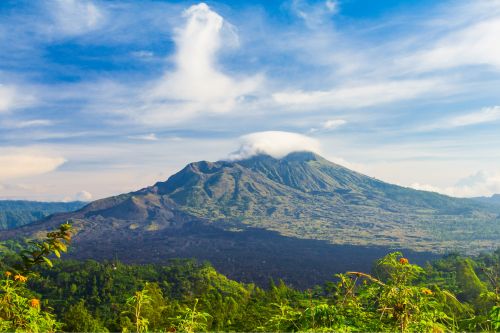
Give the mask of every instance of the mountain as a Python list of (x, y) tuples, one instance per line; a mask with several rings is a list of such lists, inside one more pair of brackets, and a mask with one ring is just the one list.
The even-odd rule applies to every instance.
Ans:
[(81, 208), (86, 203), (80, 202), (40, 202), (32, 201), (10, 200), (0, 200), (0, 230), (10, 229), (29, 224), (35, 221), (40, 220), (52, 214), (60, 212), (67, 212), (74, 211)]
[(313, 153), (291, 153), (282, 159), (275, 159), (263, 154), (246, 160), (233, 162), (200, 162), (190, 164), (165, 182), (160, 182), (146, 192), (168, 197), (180, 206), (183, 211), (198, 217), (208, 219), (216, 223), (238, 223), (277, 231), (282, 234), (302, 238), (321, 239), (338, 244), (405, 246), (413, 249), (439, 251), (453, 248), (474, 249), (492, 247), (500, 238), (499, 209), (467, 199), (453, 198), (435, 193), (416, 190), (389, 184), (353, 171), (328, 161)]
[(373, 260), (393, 249), (402, 249), (416, 260), (423, 260), (438, 253), (454, 250), (473, 252), (495, 248), (500, 238), (499, 207), (467, 199), (458, 199), (430, 192), (419, 191), (386, 183), (339, 166), (313, 153), (301, 152), (290, 154), (280, 160), (263, 154), (241, 161), (198, 162), (190, 164), (167, 180), (135, 192), (95, 201), (73, 213), (57, 214), (32, 225), (0, 233), (0, 239), (41, 234), (68, 219), (72, 220), (77, 232), (73, 246), (76, 258), (118, 259), (131, 262), (159, 262), (178, 257), (193, 257), (203, 260), (210, 260), (219, 270), (233, 278), (265, 282), (268, 277), (259, 275), (264, 271), (271, 271), (272, 276), (281, 277), (298, 285), (309, 285), (327, 278), (333, 273), (349, 269), (369, 270)]
[(499, 205), (500, 207), (500, 194), (495, 194), (489, 197), (478, 197), (472, 198), (472, 199), (477, 201), (489, 204)]

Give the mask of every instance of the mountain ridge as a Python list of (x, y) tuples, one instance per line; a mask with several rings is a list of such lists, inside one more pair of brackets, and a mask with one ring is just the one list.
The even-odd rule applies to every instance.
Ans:
[(0, 200), (0, 230), (3, 230), (17, 227), (29, 224), (55, 213), (73, 211), (82, 207), (86, 203), (77, 201), (71, 202), (46, 202), (22, 200)]
[[(377, 244), (389, 245), (394, 241), (390, 234), (394, 230), (408, 234), (416, 225), (406, 226), (404, 222), (421, 221), (417, 233), (425, 229), (430, 238), (435, 231), (433, 223), (425, 224), (423, 218), (446, 222), (451, 228), (456, 216), (467, 222), (477, 223), (480, 219), (492, 221), (498, 219), (498, 209), (469, 199), (454, 198), (432, 192), (421, 191), (390, 184), (345, 168), (329, 161), (316, 154), (299, 152), (290, 154), (279, 160), (267, 155), (260, 155), (240, 161), (199, 162), (191, 163), (164, 182), (158, 182), (153, 187), (153, 192), (162, 195), (167, 195), (185, 211), (196, 216), (211, 219), (245, 220), (248, 225), (261, 226), (263, 221), (272, 218), (279, 222), (283, 217), (299, 219), (303, 214), (309, 220), (321, 220), (326, 233), (331, 232), (326, 220), (336, 222), (339, 227), (346, 227), (345, 220), (359, 222), (359, 228), (364, 229), (383, 224), (382, 217), (390, 220), (378, 232)], [(297, 234), (284, 232), (271, 220), (264, 227), (289, 235), (302, 236)], [(332, 240), (327, 237), (319, 237), (306, 233), (304, 238), (310, 238)], [(355, 241), (349, 233), (344, 233), (343, 238), (347, 237), (347, 243)], [(363, 214), (372, 216), (372, 221), (367, 220)], [(335, 213), (340, 214), (339, 218), (331, 217)], [(432, 246), (439, 247), (439, 239)], [(469, 230), (469, 238), (474, 237)], [(442, 234), (449, 232), (448, 227)]]
[[(333, 265), (318, 273), (315, 282), (328, 275), (348, 269), (369, 269), (373, 253), (395, 249), (424, 253), (426, 258), (449, 251), (476, 253), (496, 248), (500, 236), (499, 207), (471, 200), (449, 197), (435, 193), (420, 191), (386, 183), (333, 163), (313, 153), (299, 152), (278, 159), (267, 155), (259, 155), (240, 161), (192, 162), (166, 180), (133, 192), (94, 201), (74, 213), (57, 214), (42, 221), (17, 229), (0, 232), (0, 240), (16, 237), (35, 237), (71, 219), (76, 231), (73, 254), (76, 258), (112, 259), (123, 252), (124, 259), (133, 262), (159, 262), (178, 257), (192, 257), (213, 262), (217, 268), (233, 277), (243, 274), (246, 278), (256, 278), (251, 268), (260, 267), (263, 260), (276, 266), (276, 275), (298, 281), (307, 275), (301, 267), (305, 261), (318, 263), (322, 260)], [(347, 247), (353, 253), (346, 258), (338, 257)], [(349, 261), (363, 266), (350, 267)]]
[(477, 197), (472, 198), (473, 200), (484, 203), (496, 205), (500, 206), (500, 194), (494, 194), (488, 197), (487, 196)]
[[(210, 162), (202, 161), (190, 163), (166, 180), (136, 191), (95, 201), (82, 208), (83, 218), (97, 216), (104, 218), (143, 221), (165, 221), (173, 217), (172, 211), (179, 211), (208, 223), (216, 223), (222, 226), (243, 225), (276, 231), (284, 235), (302, 238), (326, 240), (336, 244), (380, 245), (399, 246), (405, 244), (416, 250), (447, 250), (446, 246), (440, 246), (441, 239), (436, 238), (432, 244), (415, 244), (419, 238), (432, 240), (436, 232), (443, 234), (457, 229), (456, 218), (472, 225), (472, 230), (463, 229), (472, 237), (475, 230), (473, 224), (490, 224), (497, 235), (499, 211), (498, 207), (468, 199), (450, 197), (436, 193), (416, 190), (387, 183), (335, 164), (312, 152), (293, 152), (279, 159), (262, 153), (243, 160)], [(439, 230), (440, 225), (446, 225), (446, 230)], [(330, 237), (333, 232), (340, 235), (336, 237)], [(432, 220), (425, 224), (425, 218)]]

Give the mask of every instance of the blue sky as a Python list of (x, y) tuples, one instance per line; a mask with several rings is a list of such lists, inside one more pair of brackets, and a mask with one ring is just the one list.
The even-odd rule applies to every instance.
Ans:
[(126, 1), (66, 0), (14, 1), (0, 1), (0, 199), (62, 200), (95, 199), (148, 186), (167, 177), (190, 161), (222, 159), (262, 151), (278, 156), (294, 149), (311, 149), (340, 164), (392, 183), (459, 196), (489, 195), (500, 192), (500, 0), (457, 1), (345, 0), (233, 1)]

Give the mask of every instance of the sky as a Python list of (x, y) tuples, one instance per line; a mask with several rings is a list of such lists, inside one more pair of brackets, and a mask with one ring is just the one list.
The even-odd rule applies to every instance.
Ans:
[(191, 161), (237, 159), (264, 152), (278, 157), (294, 150), (313, 150), (334, 162), (376, 178), (399, 185), (461, 197), (488, 196), (500, 191), (500, 0), (453, 1), (371, 0), (192, 1), (62, 0), (0, 0), (0, 199), (24, 199), (44, 201), (92, 200), (135, 190), (163, 181)]

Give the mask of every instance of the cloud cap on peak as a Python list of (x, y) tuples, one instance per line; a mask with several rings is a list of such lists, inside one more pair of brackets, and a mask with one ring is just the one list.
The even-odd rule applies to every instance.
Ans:
[(246, 159), (259, 154), (266, 154), (276, 158), (281, 158), (291, 153), (307, 151), (320, 154), (321, 150), (319, 141), (313, 138), (301, 134), (281, 131), (266, 131), (262, 132), (256, 132), (240, 137), (240, 148), (228, 156), (228, 159), (232, 161)]

